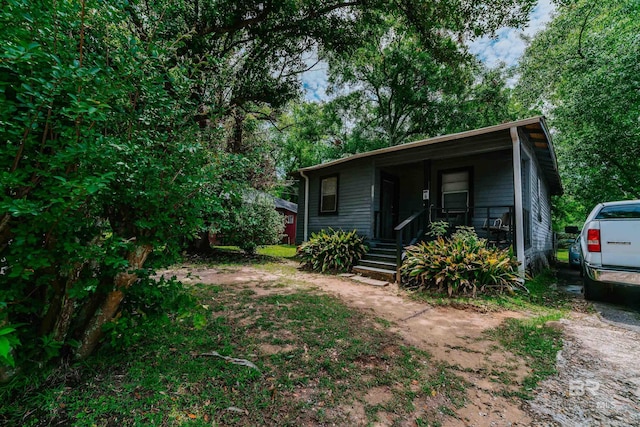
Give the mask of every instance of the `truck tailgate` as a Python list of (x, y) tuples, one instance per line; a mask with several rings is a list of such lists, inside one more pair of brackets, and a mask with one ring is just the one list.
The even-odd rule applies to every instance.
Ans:
[(610, 219), (610, 220), (600, 220), (600, 227), (602, 251), (602, 264), (611, 266), (630, 267), (640, 268), (640, 219)]

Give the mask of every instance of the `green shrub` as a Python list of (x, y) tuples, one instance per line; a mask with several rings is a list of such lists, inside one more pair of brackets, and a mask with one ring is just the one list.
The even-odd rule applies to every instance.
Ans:
[(360, 260), (367, 250), (365, 243), (365, 238), (357, 235), (356, 230), (350, 232), (346, 232), (341, 230), (335, 231), (331, 228), (313, 234), (308, 241), (300, 245), (297, 252), (302, 264), (306, 267), (316, 271), (348, 271)]
[(228, 204), (234, 208), (227, 210), (217, 221), (222, 224), (217, 231), (221, 232), (225, 238), (225, 244), (237, 246), (247, 254), (254, 255), (259, 246), (278, 244), (282, 237), (285, 228), (284, 217), (276, 211), (273, 199), (267, 196), (256, 193), (249, 193), (250, 195), (236, 201), (236, 205)]
[(524, 289), (522, 278), (518, 275), (518, 261), (513, 256), (511, 249), (503, 250), (487, 246), (486, 240), (478, 237), (472, 227), (457, 227), (456, 231), (450, 238), (446, 239), (440, 236), (434, 241), (420, 243), (407, 249), (406, 256), (401, 269), (405, 282), (423, 288), (435, 288), (441, 291), (446, 289), (449, 296), (467, 294), (511, 292), (518, 288)]

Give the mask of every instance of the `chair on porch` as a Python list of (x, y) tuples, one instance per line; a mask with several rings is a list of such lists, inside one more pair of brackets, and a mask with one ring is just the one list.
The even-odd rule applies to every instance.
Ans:
[(490, 235), (495, 237), (489, 239), (499, 244), (500, 243), (506, 243), (507, 239), (507, 235), (512, 229), (511, 218), (511, 214), (507, 211), (499, 218), (494, 219), (490, 218), (486, 218), (484, 222), (483, 229), (488, 230)]

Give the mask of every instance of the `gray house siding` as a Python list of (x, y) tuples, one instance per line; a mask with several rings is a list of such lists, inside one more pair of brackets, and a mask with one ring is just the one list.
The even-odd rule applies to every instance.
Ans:
[[(372, 238), (371, 219), (371, 213), (372, 205), (371, 201), (372, 171), (372, 161), (368, 160), (354, 162), (341, 167), (329, 168), (309, 174), (309, 219), (308, 228), (309, 238), (314, 233), (324, 229), (332, 228), (335, 230), (342, 229), (346, 231), (357, 229), (359, 234)], [(338, 195), (337, 214), (320, 214), (320, 184), (323, 177), (338, 174)], [(300, 209), (301, 213), (298, 226), (297, 241), (302, 242), (304, 230), (304, 212)], [(304, 200), (304, 179), (300, 186), (300, 200)]]
[(548, 266), (548, 259), (552, 256), (553, 246), (553, 240), (551, 206), (549, 185), (535, 156), (530, 154), (533, 150), (532, 143), (525, 137), (521, 136), (523, 149), (530, 161), (528, 180), (528, 187), (526, 190), (528, 194), (530, 209), (531, 245), (526, 251), (527, 264), (534, 267), (543, 267)]
[[(313, 233), (328, 228), (349, 230), (356, 229), (361, 234), (373, 239), (375, 214), (380, 208), (380, 182), (382, 172), (397, 177), (399, 181), (399, 222), (423, 208), (422, 191), (424, 187), (424, 172), (422, 159), (417, 163), (414, 156), (411, 163), (396, 165), (379, 166), (379, 163), (387, 164), (386, 157), (382, 163), (381, 159), (360, 161), (308, 173), (309, 179), (309, 219), (308, 230), (309, 236)], [(514, 206), (513, 175), (510, 150), (503, 149), (496, 152), (486, 152), (460, 157), (437, 159), (432, 160), (431, 173), (431, 205), (440, 206), (440, 201), (435, 199), (439, 193), (438, 172), (465, 167), (473, 167), (474, 206)], [(339, 175), (338, 202), (338, 215), (319, 215), (320, 184), (321, 178), (335, 174)], [(297, 235), (297, 242), (301, 243), (303, 239), (304, 209), (299, 209)], [(479, 229), (483, 226), (485, 212), (479, 212), (477, 217), (472, 224)], [(300, 183), (299, 205), (304, 207), (304, 179)], [(491, 215), (497, 217), (508, 208), (492, 209)], [(371, 196), (373, 185), (373, 199)]]

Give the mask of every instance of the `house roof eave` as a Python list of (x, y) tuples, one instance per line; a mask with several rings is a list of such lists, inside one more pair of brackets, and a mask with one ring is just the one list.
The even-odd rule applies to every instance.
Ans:
[(356, 154), (343, 158), (312, 166), (299, 169), (298, 172), (304, 172), (317, 170), (356, 160), (357, 159), (367, 158), (410, 149), (450, 141), (469, 138), (476, 136), (507, 130), (514, 126), (519, 127), (539, 123), (543, 118), (543, 116), (537, 116), (531, 118), (510, 122), (478, 129), (451, 134), (438, 136), (394, 146)]
[(308, 167), (302, 168), (292, 174), (299, 177), (302, 173), (320, 170), (361, 159), (371, 158), (406, 150), (452, 141), (466, 139), (487, 134), (499, 132), (513, 128), (522, 128), (526, 131), (535, 128), (541, 132), (542, 140), (538, 140), (538, 145), (534, 147), (535, 154), (539, 160), (549, 181), (552, 195), (561, 195), (563, 190), (558, 169), (557, 160), (549, 131), (544, 116), (536, 116), (529, 118), (500, 124), (474, 130), (439, 136), (390, 147), (357, 154), (347, 157)]

